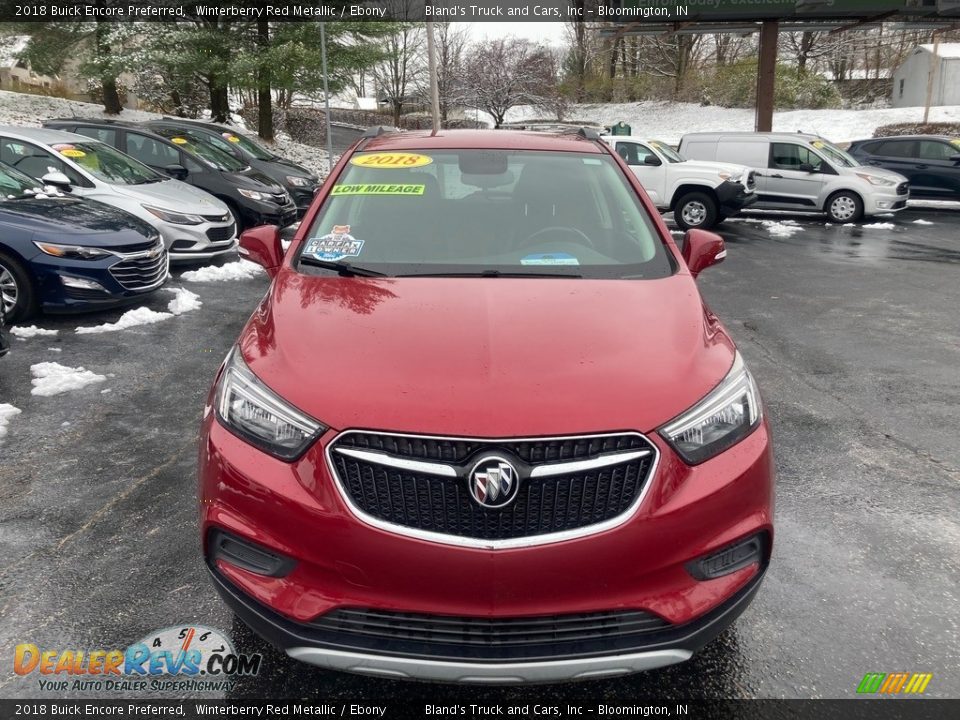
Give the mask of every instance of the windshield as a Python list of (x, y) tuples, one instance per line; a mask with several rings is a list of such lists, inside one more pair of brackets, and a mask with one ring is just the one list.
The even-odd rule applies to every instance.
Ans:
[(672, 262), (650, 218), (615, 163), (606, 155), (580, 153), (489, 150), (445, 150), (367, 153), (353, 156), (314, 220), (298, 258), (302, 272), (318, 272), (315, 261), (342, 262), (391, 275), (511, 274), (598, 277), (666, 277), (674, 271)]
[(265, 161), (273, 159), (277, 156), (245, 136), (238, 133), (228, 131), (224, 131), (220, 136), (227, 142), (238, 145), (243, 150), (256, 159)]
[(194, 134), (194, 131), (169, 128), (160, 128), (153, 131), (167, 139), (206, 165), (227, 172), (236, 172), (245, 170), (248, 166), (228, 153), (215, 147)]
[(76, 164), (103, 182), (129, 185), (159, 182), (167, 178), (131, 157), (103, 143), (96, 141), (61, 143), (51, 145), (53, 150)]
[(849, 154), (826, 141), (822, 140), (813, 140), (811, 145), (825, 155), (828, 160), (837, 165), (843, 167), (857, 167), (861, 164)]
[(676, 163), (683, 162), (686, 160), (676, 152), (672, 147), (661, 141), (654, 140), (649, 142), (655, 149), (657, 151), (671, 163)]
[(38, 183), (36, 181), (12, 167), (4, 163), (0, 163), (0, 201), (8, 199), (12, 199), (24, 196), (34, 194), (40, 190)]

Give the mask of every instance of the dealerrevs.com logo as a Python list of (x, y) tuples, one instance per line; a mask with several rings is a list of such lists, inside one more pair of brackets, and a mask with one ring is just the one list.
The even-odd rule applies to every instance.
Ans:
[(259, 674), (262, 658), (260, 654), (237, 653), (231, 640), (221, 631), (199, 625), (172, 626), (152, 633), (124, 649), (42, 649), (35, 644), (25, 643), (17, 645), (14, 652), (14, 672), (21, 676), (37, 676), (40, 689), (46, 691), (114, 691), (126, 693), (140, 691), (179, 691), (194, 692), (231, 690), (237, 677)]

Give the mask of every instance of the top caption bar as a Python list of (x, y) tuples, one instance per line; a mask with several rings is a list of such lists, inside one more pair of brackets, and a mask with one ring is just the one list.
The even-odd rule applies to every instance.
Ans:
[[(105, 20), (138, 22), (149, 21), (257, 20), (301, 22), (314, 21), (417, 21), (431, 20), (469, 22), (524, 20), (549, 22), (657, 19), (661, 21), (676, 21), (688, 16), (693, 7), (717, 0), (694, 0), (690, 3), (655, 0), (545, 0), (527, 2), (520, 0), (474, 0), (469, 2), (410, 0), (367, 0), (363, 2), (302, 0), (213, 0), (205, 2), (184, 2), (175, 0), (0, 0), (0, 21), (31, 22), (67, 21), (86, 22)], [(766, 0), (767, 4), (779, 2), (792, 9), (796, 0)]]

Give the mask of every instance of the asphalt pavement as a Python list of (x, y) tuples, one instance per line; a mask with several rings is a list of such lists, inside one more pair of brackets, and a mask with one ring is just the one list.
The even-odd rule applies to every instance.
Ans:
[[(931, 672), (927, 697), (960, 697), (960, 445), (960, 211), (909, 210), (874, 227), (826, 226), (822, 218), (795, 218), (792, 230), (764, 225), (769, 217), (736, 218), (721, 226), (729, 258), (701, 275), (701, 292), (732, 333), (760, 384), (773, 427), (778, 472), (775, 546), (771, 568), (755, 602), (731, 629), (686, 664), (620, 679), (528, 688), (467, 688), (372, 679), (321, 671), (286, 658), (234, 622), (205, 577), (196, 527), (195, 486), (196, 435), (204, 400), (218, 366), (268, 285), (265, 277), (218, 283), (181, 283), (201, 296), (203, 308), (162, 322), (107, 334), (77, 335), (75, 327), (114, 321), (122, 310), (83, 317), (40, 318), (38, 325), (59, 330), (58, 336), (14, 340), (11, 355), (0, 361), (0, 400), (21, 408), (0, 451), (0, 698), (114, 696), (108, 692), (44, 692), (35, 674), (23, 678), (12, 672), (13, 647), (26, 641), (49, 649), (121, 649), (159, 628), (195, 622), (228, 631), (240, 650), (265, 654), (260, 675), (239, 680), (229, 697), (349, 700), (403, 699), (418, 702), (621, 701), (642, 698), (851, 698), (865, 672)], [(47, 360), (107, 375), (105, 382), (49, 398), (30, 396), (30, 365)], [(171, 295), (162, 291), (144, 305), (163, 311)]]

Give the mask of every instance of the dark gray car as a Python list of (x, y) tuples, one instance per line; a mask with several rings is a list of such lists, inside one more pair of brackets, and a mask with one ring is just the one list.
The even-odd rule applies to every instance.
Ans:
[(960, 139), (934, 135), (915, 135), (909, 136), (890, 137), (853, 141), (848, 152), (863, 164), (889, 169), (908, 177), (910, 184), (911, 196), (934, 199), (960, 199)]

